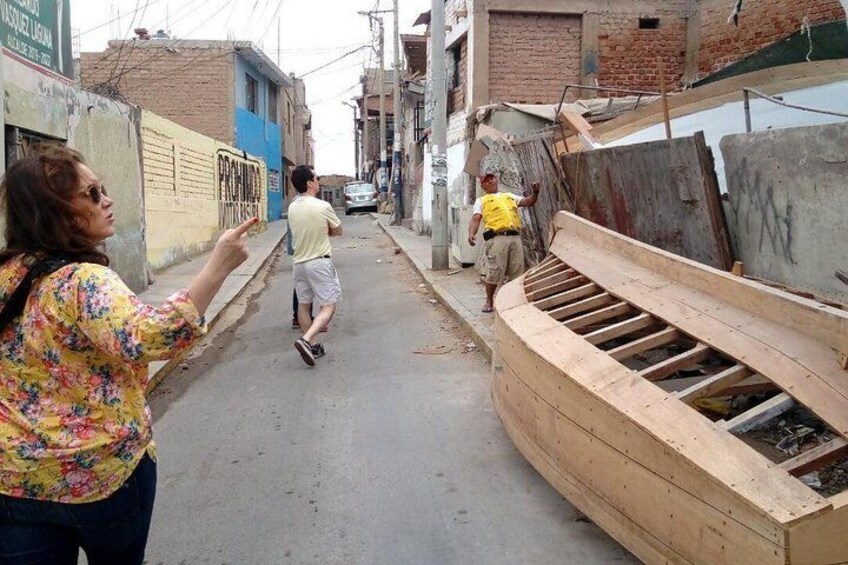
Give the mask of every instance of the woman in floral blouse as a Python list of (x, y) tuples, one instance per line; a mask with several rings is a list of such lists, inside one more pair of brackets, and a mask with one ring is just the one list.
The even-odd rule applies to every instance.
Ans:
[(246, 235), (256, 218), (222, 235), (204, 269), (189, 285), (158, 307), (144, 306), (111, 269), (99, 246), (114, 233), (113, 201), (79, 154), (64, 148), (53, 148), (14, 163), (8, 170), (0, 188), (6, 223), (6, 248), (0, 252), (0, 564), (76, 564), (80, 547), (85, 551), (89, 564), (142, 564), (151, 517), (156, 483), (155, 447), (151, 435), (151, 415), (145, 399), (148, 362), (171, 358), (205, 333), (204, 313), (226, 277), (247, 258)]

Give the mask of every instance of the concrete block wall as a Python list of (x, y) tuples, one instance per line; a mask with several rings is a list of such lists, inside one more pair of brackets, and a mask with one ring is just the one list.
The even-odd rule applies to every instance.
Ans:
[[(160, 270), (204, 252), (214, 244), (222, 230), (231, 227), (224, 213), (226, 195), (220, 186), (219, 155), (223, 150), (228, 158), (242, 159), (238, 150), (145, 110), (141, 120), (141, 128), (143, 152), (144, 198), (147, 238), (147, 259), (153, 269)], [(261, 187), (265, 186), (267, 169), (262, 161), (247, 157), (260, 167)], [(264, 219), (267, 197), (264, 189), (257, 192), (262, 199), (257, 214)]]
[[(235, 142), (234, 110), (235, 104), (234, 72), (235, 56), (230, 48), (189, 48), (175, 41), (136, 40), (136, 43), (126, 42), (121, 50), (120, 42), (113, 42), (107, 50), (101, 53), (81, 53), (81, 81), (84, 88), (90, 89), (104, 83), (114, 83), (123, 97), (128, 101), (198, 132), (231, 145)], [(178, 76), (182, 87), (163, 91), (163, 85), (174, 80)], [(128, 68), (134, 70), (123, 75)]]
[[(598, 79), (600, 86), (651, 91), (659, 91), (659, 67), (658, 58), (662, 58), (665, 68), (666, 83), (671, 88), (678, 88), (685, 70), (687, 26), (687, 16), (678, 10), (657, 10), (646, 13), (606, 13), (601, 15), (598, 39), (599, 65)], [(659, 20), (658, 29), (640, 29), (640, 18), (654, 18)]]
[(579, 83), (581, 74), (581, 32), (582, 18), (578, 15), (494, 13), (490, 15), (489, 76), (489, 95), (491, 103), (504, 102), (536, 104), (559, 102), (564, 83)]
[(845, 19), (845, 11), (838, 0), (808, 0), (801, 2), (794, 0), (759, 0), (755, 2), (745, 2), (739, 17), (739, 27), (727, 21), (733, 4), (724, 0), (699, 0), (698, 7), (701, 22), (700, 31), (700, 47), (698, 57), (698, 70), (702, 76), (712, 73), (799, 30), (805, 18), (813, 25)]

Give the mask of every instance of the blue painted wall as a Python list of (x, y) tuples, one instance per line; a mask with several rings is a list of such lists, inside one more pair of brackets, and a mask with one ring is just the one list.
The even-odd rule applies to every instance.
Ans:
[[(268, 79), (240, 56), (236, 56), (236, 108), (235, 112), (236, 146), (240, 149), (265, 160), (268, 168), (268, 184), (266, 188), (268, 196), (268, 221), (281, 220), (284, 207), (284, 193), (282, 177), (282, 161), (283, 149), (280, 125), (268, 120)], [(258, 82), (257, 104), (256, 113), (247, 110), (247, 78), (248, 74)], [(275, 170), (277, 178), (276, 187), (272, 188), (272, 175)], [(278, 94), (278, 106), (282, 97)]]

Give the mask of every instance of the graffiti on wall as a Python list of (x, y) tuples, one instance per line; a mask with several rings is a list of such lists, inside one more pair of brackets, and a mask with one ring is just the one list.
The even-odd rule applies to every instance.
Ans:
[(246, 220), (253, 217), (261, 217), (261, 207), (262, 195), (265, 189), (262, 183), (262, 165), (260, 161), (248, 158), (243, 154), (223, 149), (217, 151), (217, 172), (219, 211), (219, 227), (224, 230), (237, 226)]

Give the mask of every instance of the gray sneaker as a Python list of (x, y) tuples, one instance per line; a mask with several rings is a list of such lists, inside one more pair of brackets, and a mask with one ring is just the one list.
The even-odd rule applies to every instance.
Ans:
[(307, 365), (311, 366), (315, 366), (315, 356), (313, 352), (313, 347), (309, 342), (302, 338), (300, 338), (294, 344), (296, 349), (300, 354), (303, 360)]

